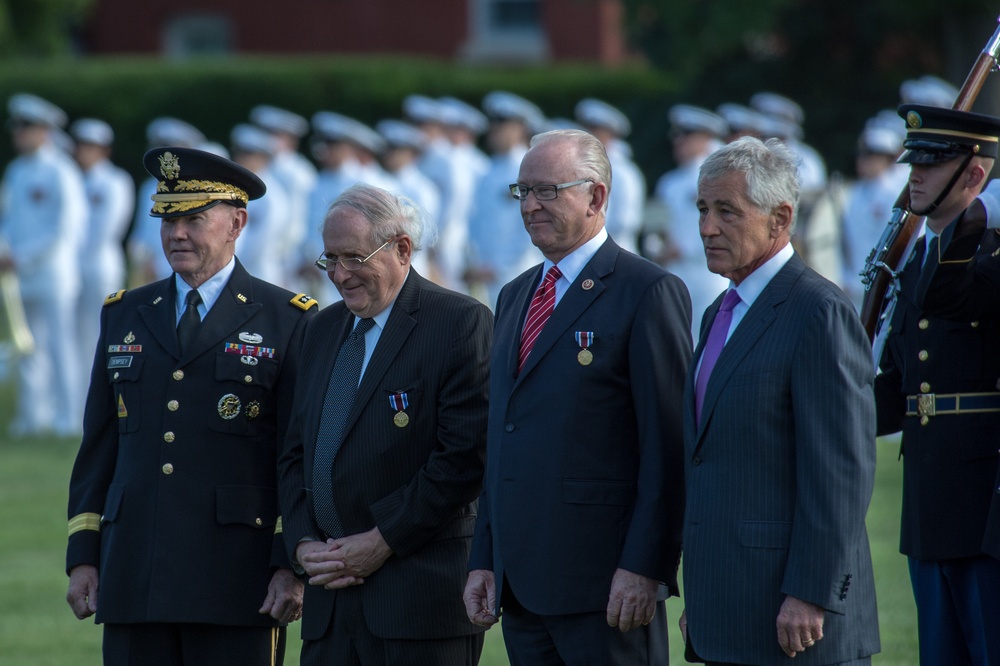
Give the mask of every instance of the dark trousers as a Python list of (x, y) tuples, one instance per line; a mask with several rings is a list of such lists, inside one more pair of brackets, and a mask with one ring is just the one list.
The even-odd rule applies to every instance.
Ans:
[(360, 601), (360, 594), (352, 594), (350, 589), (338, 594), (330, 625), (321, 640), (304, 640), (299, 663), (303, 666), (477, 666), (484, 644), (484, 633), (442, 639), (414, 640), (386, 639), (375, 636), (368, 628)]
[(668, 663), (669, 657), (667, 625), (665, 603), (658, 602), (653, 620), (649, 625), (636, 627), (625, 633), (607, 625), (606, 611), (553, 616), (537, 615), (524, 608), (518, 601), (514, 593), (505, 580), (502, 594), (503, 604), (502, 628), (504, 640), (511, 666), (636, 666)]
[(250, 627), (238, 627), (204, 624), (138, 623), (134, 624), (104, 624), (103, 658), (105, 666), (282, 666), (286, 637), (284, 628)]
[(932, 562), (909, 559), (909, 568), (918, 614), (918, 629), (920, 662), (925, 665), (942, 664), (961, 666), (1000, 664), (1000, 560), (983, 555), (978, 557)]

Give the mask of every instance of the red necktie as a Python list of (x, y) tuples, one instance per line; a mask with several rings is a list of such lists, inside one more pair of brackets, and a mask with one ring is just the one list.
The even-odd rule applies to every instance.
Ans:
[(536, 291), (531, 301), (521, 339), (519, 357), (518, 372), (520, 372), (538, 336), (554, 309), (555, 303), (555, 283), (562, 275), (558, 267), (553, 265), (547, 272), (541, 284)]

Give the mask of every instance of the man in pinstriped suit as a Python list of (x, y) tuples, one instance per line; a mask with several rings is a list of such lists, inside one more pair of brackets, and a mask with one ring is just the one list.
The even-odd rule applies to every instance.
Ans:
[(701, 338), (688, 377), (684, 408), (686, 503), (684, 534), (685, 616), (688, 660), (717, 664), (777, 664), (796, 656), (796, 664), (868, 664), (879, 643), (873, 577), (865, 520), (874, 482), (875, 420), (869, 343), (852, 305), (839, 289), (805, 266), (789, 245), (798, 197), (795, 158), (781, 142), (743, 138), (715, 152), (702, 166), (699, 178), (700, 227), (709, 269), (731, 279), (730, 289), (704, 313)]
[[(423, 215), (407, 200), (362, 183), (346, 190), (329, 208), (323, 228), (324, 253), (316, 263), (326, 270), (344, 300), (321, 311), (305, 333), (302, 368), (285, 448), (279, 462), (279, 484), (287, 546), (295, 563), (309, 575), (304, 601), (302, 665), (476, 665), (483, 645), (482, 629), (468, 623), (461, 598), (482, 478), (487, 416), (487, 380), (492, 318), (488, 308), (477, 301), (436, 286), (410, 268), (411, 253), (421, 246)], [(346, 383), (357, 385), (338, 438), (328, 434), (327, 391), (335, 392)], [(351, 380), (339, 355), (357, 325), (364, 326), (364, 355)], [(313, 470), (332, 438), (341, 442), (326, 470)], [(329, 501), (340, 525), (328, 526)]]

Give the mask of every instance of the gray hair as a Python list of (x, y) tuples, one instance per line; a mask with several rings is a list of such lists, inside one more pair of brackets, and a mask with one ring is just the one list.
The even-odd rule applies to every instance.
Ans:
[(765, 142), (753, 137), (743, 137), (718, 149), (707, 158), (701, 166), (698, 180), (699, 188), (703, 182), (716, 180), (733, 171), (744, 172), (746, 179), (746, 195), (752, 205), (762, 212), (770, 212), (783, 203), (789, 203), (794, 211), (790, 231), (794, 230), (797, 218), (800, 188), (798, 172), (798, 158), (781, 140), (772, 138)]
[(371, 237), (374, 247), (395, 236), (406, 235), (411, 239), (414, 252), (423, 248), (425, 243), (433, 243), (434, 225), (429, 223), (429, 215), (422, 207), (408, 198), (365, 183), (360, 182), (347, 189), (331, 203), (324, 218), (324, 225), (336, 211), (345, 208), (353, 210), (361, 214), (371, 225)]
[(607, 195), (602, 211), (606, 212), (612, 186), (612, 171), (609, 159), (603, 143), (591, 134), (582, 130), (568, 129), (550, 131), (535, 135), (530, 142), (529, 147), (533, 148), (538, 145), (559, 140), (570, 140), (576, 147), (578, 152), (577, 156), (578, 178), (591, 178), (596, 182), (605, 183), (607, 190)]

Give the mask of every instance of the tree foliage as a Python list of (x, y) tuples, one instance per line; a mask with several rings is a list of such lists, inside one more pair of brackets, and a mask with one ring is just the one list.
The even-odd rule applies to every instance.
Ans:
[[(858, 130), (868, 115), (898, 103), (899, 84), (905, 79), (933, 73), (959, 87), (996, 26), (998, 8), (993, 0), (912, 0), (902, 5), (895, 0), (760, 0), (745, 3), (728, 0), (625, 0), (626, 29), (631, 43), (642, 51), (651, 63), (679, 77), (683, 100), (710, 107), (726, 101), (744, 103), (757, 90), (771, 90), (793, 98), (805, 107), (807, 139), (819, 145), (828, 156), (843, 152), (841, 164), (849, 163)], [(993, 81), (982, 93), (977, 109), (1000, 114), (1000, 85)]]
[(0, 57), (31, 56), (48, 56), (72, 52), (73, 47), (73, 35), (84, 19), (87, 11), (96, 0), (0, 0)]

